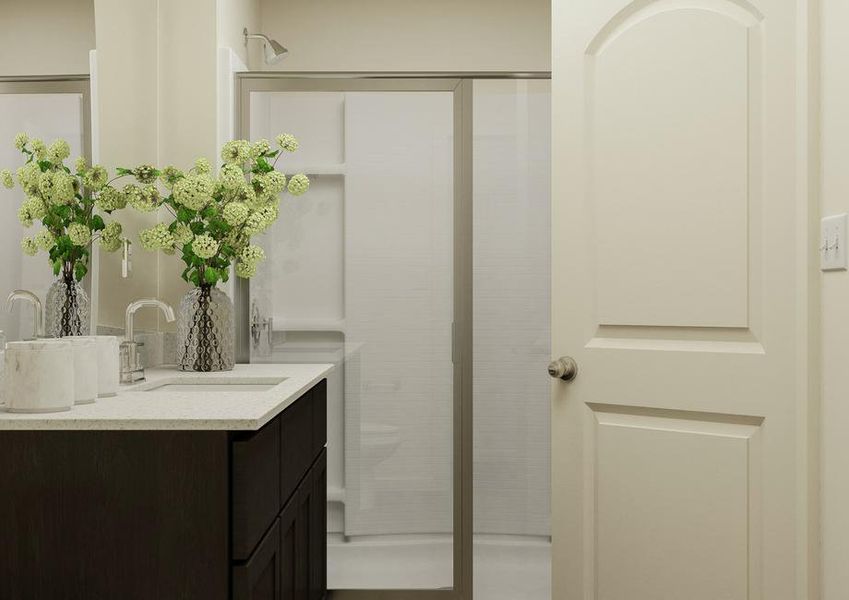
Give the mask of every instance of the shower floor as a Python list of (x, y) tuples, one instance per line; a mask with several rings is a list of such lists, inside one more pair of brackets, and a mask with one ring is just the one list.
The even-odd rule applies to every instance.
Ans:
[[(330, 537), (328, 541), (328, 585), (330, 589), (427, 589), (450, 588), (452, 584), (452, 543), (449, 536), (437, 535), (418, 535), (414, 536), (379, 536), (356, 539), (346, 542), (339, 537)], [(547, 538), (511, 536), (476, 535), (474, 545), (474, 575), (475, 597), (484, 600), (551, 600), (550, 579), (550, 543)]]

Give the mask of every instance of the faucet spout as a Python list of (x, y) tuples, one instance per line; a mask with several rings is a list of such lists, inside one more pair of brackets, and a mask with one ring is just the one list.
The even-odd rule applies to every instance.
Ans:
[(7, 311), (12, 311), (15, 301), (24, 301), (29, 303), (33, 306), (34, 315), (33, 328), (34, 326), (33, 338), (44, 337), (43, 316), (42, 305), (40, 300), (32, 291), (19, 289), (11, 292), (8, 296), (6, 302), (6, 307)]
[(143, 298), (128, 304), (125, 315), (125, 341), (120, 344), (121, 358), (120, 379), (121, 383), (133, 383), (145, 379), (144, 369), (139, 351), (141, 344), (134, 342), (134, 313), (142, 307), (150, 307), (160, 309), (168, 322), (173, 322), (175, 318), (174, 312), (171, 306), (157, 298)]
[(166, 303), (156, 298), (142, 298), (129, 304), (125, 313), (125, 340), (132, 342), (134, 337), (134, 327), (133, 322), (135, 312), (141, 308), (147, 307), (158, 308), (162, 311), (167, 322), (173, 322), (176, 318), (172, 307)]

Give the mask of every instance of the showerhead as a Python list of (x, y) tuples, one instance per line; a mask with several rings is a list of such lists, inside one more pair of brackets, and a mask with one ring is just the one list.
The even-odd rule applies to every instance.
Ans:
[(266, 64), (274, 64), (283, 58), (288, 52), (288, 50), (275, 40), (261, 34), (250, 34), (246, 27), (243, 31), (246, 45), (248, 39), (259, 39), (263, 41), (264, 59)]

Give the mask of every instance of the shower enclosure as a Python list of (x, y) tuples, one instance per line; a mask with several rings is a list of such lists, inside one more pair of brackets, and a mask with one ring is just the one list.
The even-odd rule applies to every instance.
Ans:
[(328, 379), (328, 584), (335, 598), (401, 598), (473, 598), (507, 598), (548, 599), (549, 561), (549, 383), (544, 371), (548, 356), (549, 192), (549, 83), (546, 75), (327, 76), (246, 73), (236, 76), (238, 137), (269, 138), (285, 130), (300, 138), (300, 150), (277, 164), (287, 173), (306, 172), (313, 183), (306, 197), (283, 199), (280, 219), (262, 240), (268, 259), (253, 280), (236, 284), (238, 356), (242, 362), (328, 362), (337, 366)]

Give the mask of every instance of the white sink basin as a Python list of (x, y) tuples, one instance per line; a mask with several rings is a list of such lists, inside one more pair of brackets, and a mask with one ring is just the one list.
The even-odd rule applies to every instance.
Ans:
[(238, 378), (221, 378), (205, 377), (201, 378), (181, 377), (176, 377), (147, 384), (142, 384), (133, 391), (168, 393), (199, 392), (262, 392), (270, 390), (286, 380), (286, 378), (259, 378), (247, 380)]

